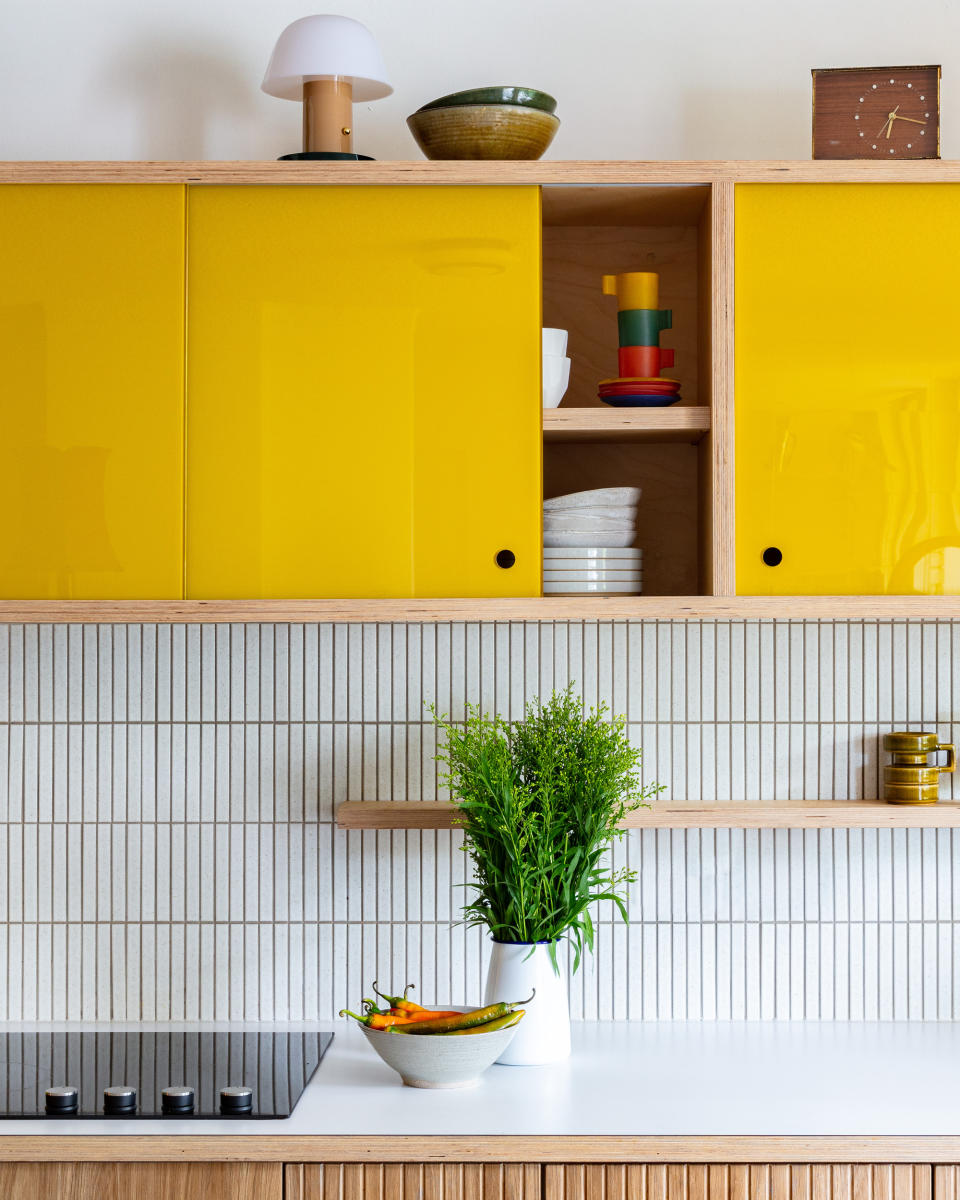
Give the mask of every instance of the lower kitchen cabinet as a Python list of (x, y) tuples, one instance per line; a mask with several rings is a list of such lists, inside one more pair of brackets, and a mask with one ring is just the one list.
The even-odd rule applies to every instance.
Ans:
[(276, 1163), (57, 1163), (0, 1163), (0, 1191), (6, 1200), (149, 1200), (283, 1200), (282, 1164)]
[(285, 1200), (541, 1200), (541, 1167), (536, 1164), (416, 1163), (388, 1164), (293, 1164), (286, 1167)]
[(286, 1167), (285, 1200), (960, 1200), (960, 1168), (952, 1166), (934, 1168), (921, 1164), (591, 1164), (491, 1164), (457, 1163), (397, 1164), (290, 1164)]
[(960, 1166), (952, 1164), (935, 1166), (933, 1170), (934, 1177), (933, 1182), (934, 1200), (960, 1200)]
[(931, 1200), (932, 1169), (925, 1165), (857, 1164), (566, 1164), (545, 1166), (542, 1200)]

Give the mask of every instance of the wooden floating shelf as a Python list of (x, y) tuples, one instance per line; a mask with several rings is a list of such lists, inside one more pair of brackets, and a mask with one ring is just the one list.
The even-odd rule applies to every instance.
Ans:
[[(734, 802), (702, 805), (682, 804), (659, 804), (632, 813), (625, 822), (624, 828), (692, 829), (704, 828), (960, 828), (960, 804), (945, 802), (930, 805), (904, 806), (873, 800), (858, 801), (804, 801), (757, 803)], [(336, 813), (337, 826), (344, 829), (377, 830), (452, 829), (455, 806), (448, 802), (410, 801), (354, 801), (341, 804)]]
[(680, 406), (660, 409), (627, 409), (588, 407), (574, 407), (545, 410), (543, 414), (544, 442), (698, 443), (710, 429), (710, 408), (705, 406)]

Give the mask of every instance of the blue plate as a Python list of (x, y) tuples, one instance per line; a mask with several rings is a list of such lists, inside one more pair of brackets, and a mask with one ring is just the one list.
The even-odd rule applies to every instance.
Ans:
[(675, 404), (680, 398), (679, 394), (667, 395), (650, 395), (639, 394), (635, 395), (615, 395), (607, 397), (600, 395), (601, 402), (614, 407), (665, 407)]

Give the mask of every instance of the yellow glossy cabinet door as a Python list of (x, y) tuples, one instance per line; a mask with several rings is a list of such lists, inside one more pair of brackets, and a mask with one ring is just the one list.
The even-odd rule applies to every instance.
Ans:
[(11, 185), (0, 187), (0, 506), (0, 598), (179, 598), (183, 583), (183, 418), (184, 188), (173, 185)]
[[(541, 431), (539, 193), (534, 187), (191, 187), (188, 197), (187, 595), (191, 597), (364, 597), (537, 595), (540, 584)], [(514, 567), (498, 567), (495, 556), (504, 549), (515, 555)]]
[[(907, 594), (960, 593), (960, 186), (949, 184), (749, 184), (736, 188), (736, 509), (737, 591), (742, 594)], [(780, 565), (766, 565), (764, 551), (780, 551)]]

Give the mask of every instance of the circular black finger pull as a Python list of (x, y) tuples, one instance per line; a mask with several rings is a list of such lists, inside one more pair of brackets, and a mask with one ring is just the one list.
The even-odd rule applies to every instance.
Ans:
[(783, 559), (782, 551), (776, 547), (767, 547), (762, 554), (762, 560), (767, 566), (774, 567), (780, 565)]
[(495, 560), (498, 566), (504, 569), (511, 568), (516, 563), (516, 556), (510, 549), (504, 549), (497, 552)]

